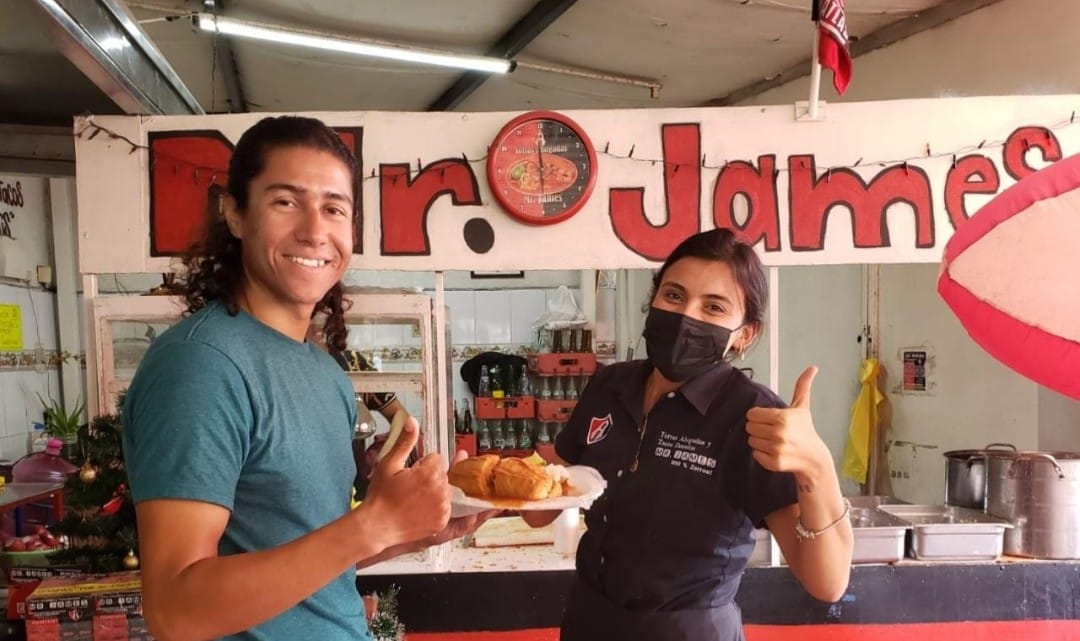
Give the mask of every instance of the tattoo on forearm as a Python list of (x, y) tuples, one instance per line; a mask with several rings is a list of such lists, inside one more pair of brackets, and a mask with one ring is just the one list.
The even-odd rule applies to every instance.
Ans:
[(812, 493), (812, 486), (807, 483), (797, 484), (798, 491), (802, 493)]

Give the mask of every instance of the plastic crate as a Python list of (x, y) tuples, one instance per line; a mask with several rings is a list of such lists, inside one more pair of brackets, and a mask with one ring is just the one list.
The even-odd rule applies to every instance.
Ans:
[(518, 449), (508, 450), (504, 449), (496, 450), (495, 449), (478, 452), (478, 454), (494, 454), (504, 458), (528, 458), (534, 453), (534, 449)]
[(485, 420), (514, 419), (530, 419), (536, 417), (536, 401), (534, 396), (522, 396), (518, 397), (505, 397), (501, 398), (479, 397), (475, 399), (475, 418)]
[(455, 434), (455, 451), (464, 451), (470, 456), (477, 456), (477, 437), (475, 433), (472, 434)]
[(578, 352), (576, 353), (541, 353), (529, 354), (527, 358), (529, 369), (540, 376), (566, 375), (591, 375), (596, 372), (597, 362), (595, 353), (589, 352)]
[(577, 400), (539, 400), (537, 403), (537, 417), (540, 422), (563, 422), (568, 421), (577, 403)]

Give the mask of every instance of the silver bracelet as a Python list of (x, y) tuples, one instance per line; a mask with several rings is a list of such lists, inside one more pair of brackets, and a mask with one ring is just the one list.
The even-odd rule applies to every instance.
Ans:
[(843, 520), (849, 517), (852, 505), (848, 499), (844, 499), (844, 512), (835, 520), (821, 529), (814, 531), (805, 527), (801, 520), (801, 515), (797, 519), (795, 526), (796, 535), (798, 540), (803, 541), (813, 540), (813, 539), (834, 527)]

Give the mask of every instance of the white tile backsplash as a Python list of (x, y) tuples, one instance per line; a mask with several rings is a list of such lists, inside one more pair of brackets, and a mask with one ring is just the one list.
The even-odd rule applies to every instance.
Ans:
[(546, 290), (511, 290), (510, 295), (511, 329), (511, 342), (518, 344), (529, 344), (535, 342), (535, 332), (532, 324), (547, 310)]
[(367, 350), (374, 346), (374, 326), (363, 324), (365, 325), (350, 325), (347, 340), (347, 344), (350, 349), (359, 350)]
[(499, 291), (475, 291), (475, 300), (476, 343), (481, 344), (511, 343), (511, 316), (510, 293), (507, 289)]
[(451, 339), (454, 344), (476, 344), (475, 301), (475, 292), (471, 290), (447, 291), (444, 295), (446, 304), (449, 309), (449, 317), (451, 329)]
[(381, 324), (372, 326), (374, 330), (372, 339), (373, 345), (382, 347), (399, 346), (403, 344), (403, 326), (395, 324)]

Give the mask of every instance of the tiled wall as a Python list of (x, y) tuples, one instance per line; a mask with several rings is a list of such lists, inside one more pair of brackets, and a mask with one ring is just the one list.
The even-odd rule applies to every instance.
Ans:
[(54, 365), (36, 364), (38, 357), (34, 347), (40, 342), (46, 362), (55, 361), (58, 342), (56, 327), (55, 295), (47, 291), (0, 284), (0, 303), (19, 304), (22, 310), (23, 355), (4, 353), (0, 367), (0, 460), (16, 460), (27, 453), (32, 423), (42, 421), (42, 409), (37, 393), (46, 399), (59, 397), (59, 369)]
[[(460, 401), (471, 396), (459, 373), (462, 364), (475, 353), (486, 350), (510, 352), (519, 352), (536, 341), (532, 323), (547, 310), (549, 299), (555, 294), (556, 289), (522, 289), (518, 290), (472, 290), (446, 291), (445, 298), (448, 309), (453, 353), (451, 372), (453, 383), (453, 398)], [(395, 348), (416, 347), (420, 342), (408, 326), (357, 326), (350, 331), (349, 347), (366, 353), (371, 352), (382, 354), (382, 371), (415, 371), (417, 363), (408, 358), (404, 349), (397, 350), (399, 357), (393, 356)], [(419, 398), (405, 398), (405, 405), (411, 414), (418, 416), (423, 413)], [(571, 290), (580, 305), (580, 292)]]

